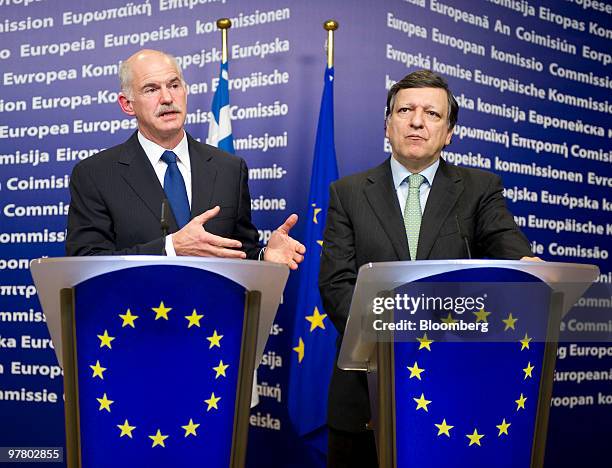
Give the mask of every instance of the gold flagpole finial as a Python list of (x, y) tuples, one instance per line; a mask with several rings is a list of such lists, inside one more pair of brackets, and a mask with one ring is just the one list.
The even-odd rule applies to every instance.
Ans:
[(230, 27), (231, 29), (231, 20), (228, 18), (222, 18), (218, 19), (216, 23), (218, 28), (222, 30), (222, 62), (227, 62), (228, 58), (228, 49), (227, 32)]
[(323, 27), (328, 33), (327, 58), (327, 64), (328, 68), (332, 68), (333, 66), (334, 38), (334, 31), (338, 29), (339, 25), (337, 21), (333, 20), (328, 20), (323, 23)]

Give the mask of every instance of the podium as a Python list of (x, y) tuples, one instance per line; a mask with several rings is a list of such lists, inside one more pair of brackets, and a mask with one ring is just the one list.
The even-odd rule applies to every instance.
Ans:
[(561, 263), (484, 260), (446, 260), (433, 261), (370, 263), (360, 267), (337, 365), (342, 369), (367, 372), (371, 407), (380, 467), (444, 466), (467, 467), (542, 467), (544, 462), (547, 426), (561, 319), (599, 275), (596, 266)]
[(66, 431), (66, 457), (69, 467), (187, 466), (244, 467), (247, 445), (248, 422), (254, 371), (261, 359), (288, 275), (287, 266), (265, 262), (206, 258), (139, 256), (39, 259), (32, 263), (31, 270), (59, 362), (64, 372)]

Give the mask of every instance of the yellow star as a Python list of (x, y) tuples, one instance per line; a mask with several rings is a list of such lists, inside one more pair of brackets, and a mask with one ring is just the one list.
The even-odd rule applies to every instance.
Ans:
[(441, 318), (441, 320), (443, 323), (452, 324), (457, 322), (457, 320), (452, 317), (451, 312), (449, 312), (447, 317), (443, 318)]
[(129, 308), (126, 313), (127, 314), (119, 314), (119, 317), (123, 320), (122, 327), (130, 326), (135, 329), (135, 325), (134, 321), (139, 317), (132, 314)]
[(192, 420), (191, 418), (187, 426), (181, 426), (185, 431), (185, 437), (187, 437), (191, 435), (197, 436), (196, 429), (201, 425), (199, 424), (194, 424)]
[(93, 371), (93, 375), (92, 376), (93, 378), (98, 377), (102, 379), (104, 378), (103, 376), (103, 372), (107, 370), (107, 368), (102, 367), (99, 362), (99, 360), (97, 360), (95, 365), (90, 365), (90, 367)]
[(441, 424), (433, 424), (439, 429), (437, 435), (439, 436), (443, 434), (444, 434), (449, 437), (450, 437), (450, 433), (449, 431), (455, 426), (447, 425), (447, 424), (445, 419), (444, 418)]
[(132, 431), (137, 427), (135, 426), (130, 426), (128, 420), (126, 419), (124, 423), (121, 425), (117, 425), (117, 427), (122, 430), (121, 431), (120, 437), (122, 437), (126, 435), (130, 438), (132, 438)]
[(298, 354), (298, 363), (301, 363), (303, 359), (305, 350), (304, 349), (304, 343), (301, 337), (300, 336), (298, 346), (291, 349), (294, 351)]
[(410, 378), (416, 377), (419, 380), (421, 380), (421, 376), (420, 374), (426, 370), (418, 367), (418, 363), (415, 361), (414, 365), (412, 367), (408, 366), (407, 367), (410, 371)]
[(111, 412), (110, 407), (110, 405), (115, 401), (107, 399), (107, 395), (108, 394), (104, 393), (102, 398), (96, 398), (96, 400), (100, 403), (99, 410), (100, 411), (104, 409), (108, 411), (109, 412)]
[(313, 222), (316, 224), (318, 224), (317, 215), (323, 210), (320, 208), (316, 208), (316, 205), (314, 204), (311, 205), (314, 207)]
[(413, 399), (417, 404), (416, 410), (420, 409), (424, 409), (427, 413), (428, 411), (427, 405), (431, 403), (431, 401), (425, 399), (423, 392), (419, 398), (413, 398)]
[(158, 446), (158, 445), (165, 448), (165, 445), (164, 441), (170, 436), (166, 435), (162, 435), (160, 430), (158, 429), (156, 434), (154, 435), (149, 435), (148, 437), (153, 440), (152, 447)]
[(194, 309), (191, 315), (184, 317), (189, 321), (188, 325), (188, 329), (189, 328), (195, 325), (195, 326), (200, 327), (200, 321), (203, 317), (203, 315), (199, 315), (196, 313), (196, 309)]
[(215, 346), (219, 347), (220, 349), (220, 341), (223, 337), (223, 335), (218, 335), (216, 330), (215, 329), (212, 336), (206, 338), (210, 342), (209, 346), (209, 350), (210, 349)]
[(203, 401), (208, 404), (207, 411), (210, 411), (211, 408), (218, 409), (217, 403), (218, 403), (221, 398), (222, 397), (216, 397), (214, 393), (215, 392), (212, 392), (210, 398)]
[(106, 346), (110, 349), (112, 349), (111, 342), (116, 338), (114, 337), (109, 336), (107, 330), (105, 330), (103, 335), (97, 335), (101, 342), (100, 344), (100, 348)]
[(490, 312), (486, 312), (483, 308), (478, 311), (473, 313), (476, 317), (476, 323), (480, 322), (484, 322), (486, 323), (488, 322), (487, 317), (492, 313)]
[(506, 324), (505, 325), (504, 331), (506, 331), (510, 329), (515, 330), (515, 323), (516, 323), (518, 319), (517, 318), (513, 318), (512, 313), (510, 313), (507, 318), (502, 320), (502, 322)]
[(524, 379), (525, 381), (528, 377), (531, 378), (532, 378), (532, 372), (534, 369), (534, 367), (529, 361), (527, 367), (523, 369), (523, 370), (525, 374)]
[(533, 338), (528, 337), (527, 333), (525, 333), (525, 337), (521, 340), (518, 341), (522, 344), (521, 349), (521, 351), (525, 349), (529, 349), (529, 344), (532, 340)]
[(430, 344), (434, 342), (434, 340), (432, 340), (428, 339), (426, 332), (422, 338), (417, 338), (417, 340), (420, 344), (418, 350), (419, 350), (424, 348), (431, 352)]
[(161, 301), (159, 306), (151, 309), (155, 312), (156, 312), (155, 320), (158, 320), (159, 318), (163, 318), (168, 321), (168, 312), (172, 310), (172, 308), (166, 308), (163, 301)]
[(484, 434), (478, 434), (476, 429), (475, 428), (473, 434), (469, 434), (465, 435), (470, 439), (469, 447), (470, 446), (474, 444), (481, 446), (480, 439), (484, 437)]
[(230, 366), (226, 364), (225, 363), (224, 365), (222, 360), (220, 360), (218, 366), (212, 369), (216, 371), (216, 375), (215, 378), (216, 380), (219, 376), (223, 376), (226, 377), (225, 371)]
[(316, 305), (313, 312), (313, 315), (304, 317), (306, 320), (310, 322), (310, 332), (317, 328), (325, 329), (324, 320), (327, 316), (327, 314), (320, 314)]
[(501, 424), (496, 426), (499, 430), (499, 432), (498, 437), (499, 437), (503, 434), (508, 435), (508, 428), (509, 428), (511, 424), (510, 423), (506, 423), (505, 418), (504, 418)]
[(521, 393), (520, 398), (517, 400), (514, 401), (517, 403), (517, 411), (520, 409), (525, 409), (525, 403), (527, 399), (528, 398), (524, 397), (523, 393)]

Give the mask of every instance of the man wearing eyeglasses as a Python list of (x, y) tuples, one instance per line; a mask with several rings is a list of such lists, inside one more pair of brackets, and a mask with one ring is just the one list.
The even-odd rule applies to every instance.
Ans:
[[(386, 134), (392, 147), (392, 156), (376, 168), (341, 179), (331, 185), (319, 279), (319, 286), (325, 310), (341, 336), (344, 332), (358, 269), (366, 263), (407, 260), (478, 258), (521, 259), (532, 255), (528, 241), (516, 225), (503, 199), (501, 179), (496, 175), (482, 170), (452, 166), (440, 158), (443, 148), (450, 143), (458, 115), (458, 104), (444, 79), (426, 69), (411, 73), (391, 87), (387, 97)], [(374, 437), (369, 425), (371, 416), (365, 372), (344, 371), (334, 366), (329, 396), (328, 424), (330, 428), (328, 467), (377, 467), (377, 461)]]
[[(158, 254), (260, 259), (286, 264), (294, 270), (303, 259), (304, 246), (287, 235), (298, 219), (294, 213), (272, 235), (265, 250), (258, 244), (258, 233), (251, 221), (248, 173), (244, 160), (197, 141), (184, 130), (187, 100), (187, 88), (180, 68), (174, 57), (160, 51), (144, 49), (136, 53), (121, 64), (119, 74), (121, 89), (118, 100), (123, 113), (136, 118), (139, 128), (126, 142), (86, 159), (75, 166), (70, 183), (71, 200), (69, 212), (66, 251), (68, 255), (101, 255)], [(168, 235), (163, 234), (160, 220), (164, 198), (169, 200)]]

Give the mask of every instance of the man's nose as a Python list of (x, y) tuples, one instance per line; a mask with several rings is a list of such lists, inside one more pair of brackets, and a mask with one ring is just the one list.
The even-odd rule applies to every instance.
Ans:
[(161, 86), (160, 97), (160, 101), (163, 103), (169, 103), (173, 101), (172, 92), (171, 94), (170, 90), (165, 87)]
[(409, 123), (411, 127), (416, 128), (422, 128), (423, 126), (424, 121), (423, 114), (423, 109), (419, 108), (417, 108), (411, 113), (411, 117)]

